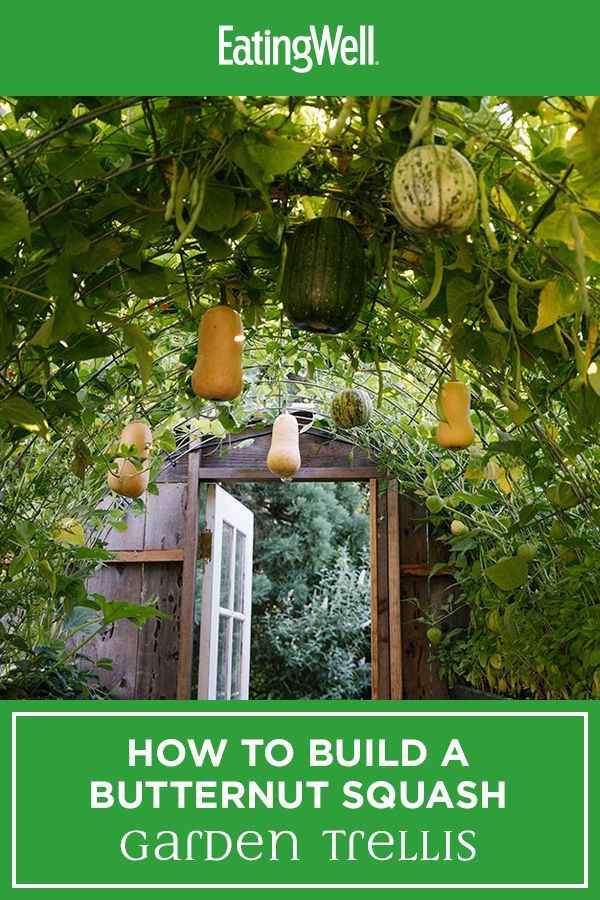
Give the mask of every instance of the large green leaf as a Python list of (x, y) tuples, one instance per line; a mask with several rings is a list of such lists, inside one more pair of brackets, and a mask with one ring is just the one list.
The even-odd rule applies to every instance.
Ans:
[(93, 595), (96, 603), (103, 617), (104, 624), (107, 625), (117, 621), (126, 619), (132, 622), (139, 628), (151, 618), (170, 618), (169, 616), (148, 603), (139, 604), (135, 603), (128, 603), (124, 601), (109, 601), (98, 595)]
[(233, 226), (240, 220), (243, 211), (236, 213), (236, 207), (235, 196), (232, 190), (226, 186), (214, 182), (210, 182), (206, 184), (202, 208), (197, 224), (202, 229), (209, 232), (219, 231)]
[(514, 590), (526, 584), (528, 575), (528, 565), (526, 561), (520, 557), (516, 556), (505, 557), (498, 562), (484, 569), (484, 575), (488, 578), (499, 588), (504, 591), (509, 591)]
[(105, 335), (95, 331), (88, 329), (76, 333), (66, 342), (68, 346), (55, 350), (54, 356), (65, 360), (78, 361), (100, 358), (113, 355), (118, 349), (118, 345)]
[[(537, 231), (538, 237), (551, 241), (563, 242), (570, 250), (575, 250), (575, 243), (568, 209), (559, 209), (544, 219), (540, 224)], [(576, 213), (583, 243), (585, 255), (600, 263), (600, 222), (590, 214), (580, 209)]]
[(0, 256), (10, 252), (21, 239), (29, 238), (30, 232), (29, 221), (26, 208), (22, 200), (4, 188), (0, 188)]
[(167, 290), (167, 273), (164, 267), (143, 261), (140, 271), (130, 270), (126, 276), (127, 282), (132, 291), (141, 299), (151, 299), (163, 297)]
[(72, 268), (72, 264), (69, 258), (65, 256), (61, 256), (47, 271), (45, 280), (51, 297), (58, 299), (72, 299), (74, 295), (74, 282)]
[(268, 136), (262, 133), (248, 132), (234, 139), (230, 153), (232, 159), (245, 173), (256, 186), (261, 188), (270, 183), (276, 175), (284, 174), (296, 164), (305, 154), (309, 148), (309, 144), (302, 143), (283, 136)]
[(540, 103), (544, 98), (543, 96), (506, 96), (499, 98), (508, 102), (512, 109), (514, 114), (515, 120), (518, 119), (527, 113), (533, 114), (537, 112), (537, 109)]
[(546, 489), (546, 495), (552, 506), (558, 509), (569, 509), (579, 504), (581, 500), (569, 482), (561, 482), (557, 484), (550, 486)]
[(587, 119), (583, 133), (583, 142), (591, 158), (595, 159), (600, 156), (600, 97), (597, 97)]
[(141, 378), (145, 385), (149, 379), (151, 374), (153, 359), (153, 346), (151, 341), (144, 333), (140, 326), (134, 323), (128, 323), (123, 325), (123, 335), (126, 342), (135, 350), (140, 370)]
[(540, 293), (536, 324), (533, 330), (534, 333), (541, 331), (555, 324), (559, 319), (573, 314), (577, 307), (577, 292), (573, 285), (564, 279), (556, 279), (548, 282)]
[(470, 305), (476, 304), (481, 295), (481, 291), (477, 286), (467, 279), (461, 276), (456, 276), (450, 279), (446, 287), (446, 299), (448, 314), (451, 322), (456, 325), (461, 324)]
[(21, 397), (17, 396), (13, 396), (5, 399), (0, 402), (0, 420), (16, 426), (20, 426), (34, 435), (38, 435), (46, 439), (49, 437), (49, 427), (44, 415), (33, 404)]

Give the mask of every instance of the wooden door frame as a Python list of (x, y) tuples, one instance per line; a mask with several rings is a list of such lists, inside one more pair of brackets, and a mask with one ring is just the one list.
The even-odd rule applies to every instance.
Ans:
[[(315, 428), (313, 438), (328, 442), (328, 466), (315, 462), (302, 467), (294, 480), (302, 482), (336, 482), (347, 481), (368, 482), (370, 491), (371, 621), (372, 677), (372, 700), (402, 700), (405, 695), (404, 653), (402, 627), (402, 580), (404, 576), (427, 578), (432, 567), (428, 562), (402, 565), (400, 496), (397, 483), (359, 448), (354, 459), (351, 443)], [(220, 454), (221, 441), (200, 438), (190, 450), (188, 466), (188, 496), (180, 620), (180, 648), (176, 699), (190, 699), (193, 659), (195, 591), (199, 530), (199, 485), (204, 482), (278, 482), (266, 467), (264, 446), (245, 453), (241, 463)], [(235, 439), (240, 442), (253, 438), (265, 438), (271, 434), (271, 428), (255, 428), (245, 431)], [(339, 450), (339, 462), (331, 449)]]

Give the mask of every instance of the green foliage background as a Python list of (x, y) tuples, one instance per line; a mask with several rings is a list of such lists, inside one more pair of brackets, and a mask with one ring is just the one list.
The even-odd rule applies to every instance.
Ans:
[(255, 514), (255, 536), (253, 586), (252, 643), (250, 699), (362, 699), (370, 694), (370, 607), (368, 499), (363, 488), (353, 483), (285, 484), (256, 483), (237, 486), (235, 494)]
[[(50, 537), (63, 515), (74, 515), (92, 527), (120, 513), (97, 510), (123, 422), (136, 416), (152, 424), (157, 450), (176, 454), (191, 433), (235, 434), (249, 422), (271, 422), (281, 407), (296, 402), (314, 409), (317, 424), (330, 426), (328, 408), (332, 391), (353, 381), (372, 393), (378, 407), (371, 426), (353, 437), (387, 466), (408, 492), (442, 497), (431, 523), (450, 544), (457, 582), (453, 601), (471, 609), (467, 649), (456, 659), (451, 636), (440, 645), (450, 672), (498, 690), (535, 696), (600, 697), (598, 562), (598, 428), (600, 409), (597, 333), (598, 279), (600, 268), (600, 101), (593, 97), (260, 97), (10, 97), (0, 100), (0, 415), (2, 591), (3, 651), (13, 661), (39, 643), (40, 605), (48, 609), (54, 635), (63, 633), (74, 602), (106, 615), (70, 564), (100, 549), (70, 550)], [(358, 324), (346, 334), (325, 338), (296, 331), (282, 317), (278, 291), (285, 234), (295, 224), (322, 211), (326, 200), (336, 201), (365, 241), (368, 270), (367, 298)], [(408, 147), (417, 127), (420, 137), (453, 145), (470, 159), (480, 182), (480, 214), (468, 235), (441, 242), (442, 288), (425, 313), (418, 310), (435, 276), (433, 244), (402, 232), (391, 211), (389, 184), (394, 162)], [(190, 390), (197, 320), (220, 297), (241, 309), (246, 329), (246, 387), (241, 397), (231, 405), (204, 404)], [(478, 449), (448, 473), (432, 436), (439, 383), (449, 375), (450, 353), (472, 388)], [(449, 537), (450, 519), (469, 525), (469, 535)], [(523, 541), (537, 545), (529, 562), (516, 554)], [(564, 598), (574, 609), (565, 624)], [(17, 643), (25, 628), (26, 649)]]

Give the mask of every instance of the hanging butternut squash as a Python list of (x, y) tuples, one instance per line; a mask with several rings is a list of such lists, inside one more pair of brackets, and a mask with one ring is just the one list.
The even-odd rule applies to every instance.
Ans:
[(466, 449), (474, 442), (474, 430), (470, 418), (470, 389), (467, 384), (456, 381), (449, 381), (443, 385), (440, 394), (440, 404), (444, 419), (438, 426), (436, 432), (436, 438), (439, 445), (446, 449), (454, 451)]
[(140, 497), (146, 491), (149, 480), (149, 459), (152, 440), (152, 435), (149, 427), (141, 422), (132, 422), (122, 430), (120, 438), (120, 446), (135, 447), (135, 460), (131, 458), (117, 457), (111, 465), (108, 477), (108, 485), (111, 490), (120, 495), (131, 498)]
[(198, 355), (192, 376), (192, 386), (195, 393), (204, 400), (229, 401), (235, 399), (241, 392), (243, 384), (242, 355), (244, 339), (244, 332), (241, 317), (237, 311), (225, 304), (210, 308), (203, 316), (200, 322), (198, 332)]
[(289, 413), (283, 413), (278, 416), (273, 425), (271, 443), (267, 458), (267, 465), (270, 471), (285, 481), (291, 480), (301, 466), (301, 459), (299, 445), (299, 428), (297, 419)]

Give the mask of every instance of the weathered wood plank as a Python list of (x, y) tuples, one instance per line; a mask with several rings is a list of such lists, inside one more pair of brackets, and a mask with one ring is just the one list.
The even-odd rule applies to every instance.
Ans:
[[(400, 563), (400, 574), (406, 576), (421, 577), (428, 578), (433, 570), (435, 563)], [(434, 577), (448, 574), (451, 570), (451, 566), (444, 566)]]
[(378, 661), (378, 678), (377, 691), (378, 699), (385, 700), (390, 698), (390, 657), (389, 634), (389, 594), (388, 561), (387, 516), (387, 492), (378, 489), (377, 500), (377, 551), (378, 555), (377, 572), (377, 629)]
[(103, 562), (110, 564), (135, 563), (153, 563), (182, 562), (184, 557), (184, 553), (183, 549), (176, 549), (171, 548), (162, 550), (113, 551), (116, 555), (114, 559), (108, 559)]
[(139, 630), (135, 686), (135, 699), (148, 700), (171, 700), (176, 699), (178, 658), (179, 654), (179, 621), (182, 577), (181, 566), (175, 563), (169, 563), (158, 566), (152, 565), (143, 565), (142, 592), (145, 600), (157, 596), (156, 607), (168, 615), (170, 619), (151, 619)]
[[(136, 663), (139, 631), (131, 622), (123, 620), (106, 629), (86, 646), (85, 651), (86, 655), (95, 660), (105, 657), (112, 658), (112, 671), (98, 670), (101, 681), (108, 690), (113, 691), (118, 699), (135, 699)], [(109, 600), (125, 601), (129, 603), (138, 603), (142, 595), (142, 565), (126, 563), (98, 569), (88, 581), (88, 591), (104, 595)]]
[(159, 494), (155, 495), (147, 495), (144, 550), (172, 548), (179, 548), (183, 549), (186, 531), (186, 516), (187, 484), (175, 483), (163, 483), (158, 485)]
[(401, 566), (408, 566), (410, 573), (403, 574), (401, 587), (402, 605), (403, 641), (404, 697), (411, 700), (446, 699), (445, 689), (429, 661), (429, 646), (426, 635), (428, 625), (418, 621), (422, 611), (432, 609), (431, 589), (437, 578), (424, 578), (422, 573), (438, 561), (443, 561), (443, 556), (439, 559), (431, 559), (432, 547), (428, 532), (426, 510), (421, 504), (408, 497), (402, 497), (400, 503)]
[(371, 479), (369, 488), (370, 512), (370, 557), (371, 599), (371, 696), (373, 700), (379, 699), (379, 662), (378, 617), (378, 571), (379, 563), (377, 517), (377, 495), (378, 483), (376, 479)]
[(176, 692), (177, 699), (189, 699), (191, 694), (194, 636), (194, 621), (199, 522), (199, 484), (198, 479), (200, 463), (200, 452), (194, 452), (189, 456), (188, 471), (188, 481), (186, 487), (186, 508), (183, 574), (180, 616), (180, 645)]
[[(325, 467), (315, 468), (303, 466), (294, 476), (294, 482), (367, 481), (373, 478), (383, 478), (385, 473), (374, 466), (351, 469), (345, 468)], [(275, 476), (267, 469), (260, 466), (244, 468), (208, 467), (202, 465), (200, 479), (205, 482), (241, 482), (245, 481), (258, 482), (270, 482), (277, 483), (280, 479)]]
[[(452, 584), (451, 569), (446, 568), (438, 573), (429, 580), (429, 596), (430, 608), (435, 611), (440, 610)], [(449, 689), (439, 676), (439, 663), (434, 661), (430, 663), (430, 699), (449, 700)], [(441, 562), (445, 562), (448, 558), (448, 547), (440, 541), (433, 539), (430, 529), (428, 527), (428, 558), (431, 565)], [(446, 621), (443, 627), (448, 628), (456, 627), (452, 622)], [(426, 640), (426, 633), (422, 638)], [(466, 609), (464, 614), (468, 616)]]
[(158, 475), (156, 479), (156, 484), (165, 483), (187, 483), (187, 477), (188, 455), (186, 454), (175, 462), (167, 462), (164, 467)]
[(106, 549), (111, 551), (118, 550), (131, 550), (142, 549), (144, 545), (145, 519), (145, 514), (133, 510), (128, 508), (125, 515), (124, 520), (127, 527), (125, 531), (119, 531), (115, 529), (107, 529), (101, 534), (101, 538), (106, 541)]
[[(406, 575), (402, 579), (401, 585), (403, 632), (403, 651), (404, 695), (406, 699), (426, 699), (428, 694), (427, 647), (422, 638), (421, 624), (415, 621), (421, 615), (420, 606), (427, 607), (429, 603), (429, 587), (426, 580)], [(407, 496), (402, 496), (400, 506), (400, 520), (401, 564), (424, 564), (428, 563), (427, 548), (427, 532), (424, 518), (422, 525), (419, 521), (423, 509)]]
[[(228, 480), (277, 481), (267, 468), (266, 463), (271, 437), (271, 429), (250, 429), (229, 442), (214, 440), (204, 444), (201, 449), (201, 480)], [(300, 436), (302, 466), (294, 480), (367, 480), (373, 477), (383, 477), (383, 473), (362, 449), (340, 439), (333, 439), (330, 434), (316, 430)]]

